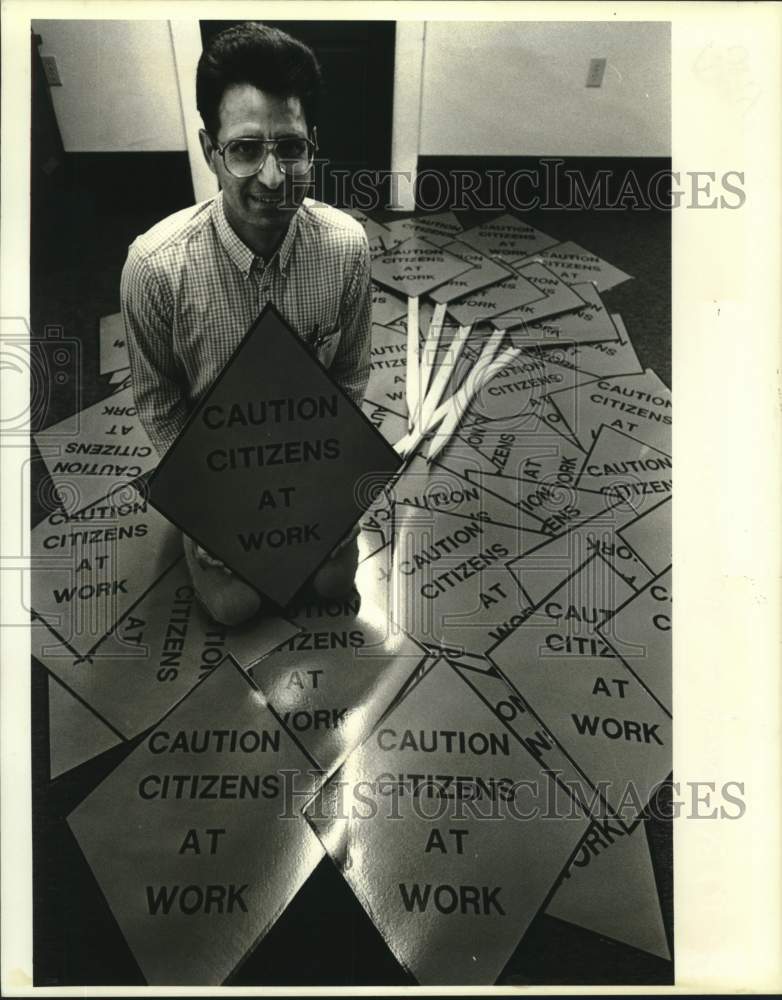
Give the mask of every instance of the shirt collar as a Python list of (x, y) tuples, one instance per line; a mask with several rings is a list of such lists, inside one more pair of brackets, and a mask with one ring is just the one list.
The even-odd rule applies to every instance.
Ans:
[[(216, 230), (221, 243), (231, 260), (247, 279), (256, 261), (262, 261), (237, 235), (226, 218), (223, 203), (223, 194), (221, 190), (215, 199), (214, 218)], [(280, 271), (285, 276), (295, 241), (300, 211), (297, 211), (292, 217), (284, 239), (267, 264), (271, 265), (276, 259)]]

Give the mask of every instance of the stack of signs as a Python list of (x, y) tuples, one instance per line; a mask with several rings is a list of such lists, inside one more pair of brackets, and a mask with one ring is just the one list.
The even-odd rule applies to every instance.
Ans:
[[(402, 966), (421, 984), (494, 984), (537, 915), (544, 913), (665, 959), (670, 958), (645, 831), (644, 808), (671, 770), (671, 395), (655, 373), (641, 365), (620, 316), (609, 312), (601, 296), (629, 276), (577, 244), (559, 241), (508, 215), (465, 230), (452, 212), (380, 222), (354, 211), (368, 232), (373, 258), (371, 376), (359, 411), (270, 307), (264, 310), (151, 479), (150, 495), (114, 489), (155, 465), (126, 389), (64, 425), (39, 435), (43, 457), (68, 503), (34, 529), (32, 549), (41, 570), (33, 585), (34, 654), (51, 674), (52, 777), (125, 739), (141, 742), (69, 817), (69, 824), (148, 982), (220, 985), (269, 930), (325, 853), (333, 861)], [(230, 629), (209, 619), (197, 600), (182, 554), (181, 530), (284, 611)], [(360, 562), (353, 592), (344, 599), (315, 601), (302, 587), (360, 518)], [(117, 331), (102, 336), (102, 373), (123, 370)]]
[[(397, 298), (378, 304), (373, 313), (372, 371), (365, 406), (375, 423), (383, 410), (408, 419), (408, 437), (398, 440), (398, 425), (387, 437), (405, 457), (420, 446), (420, 438), (435, 435), (431, 458), (447, 446), (458, 424), (483, 416), (471, 408), (476, 395), (493, 394), (491, 420), (519, 416), (518, 399), (500, 400), (503, 393), (546, 387), (529, 404), (535, 422), (552, 426), (581, 453), (587, 448), (572, 426), (577, 398), (563, 393), (595, 382), (604, 374), (624, 376), (640, 369), (620, 319), (610, 316), (596, 287), (575, 266), (561, 275), (547, 266), (545, 255), (557, 247), (555, 240), (508, 215), (463, 232), (450, 242), (429, 237), (426, 218), (389, 224), (398, 236), (413, 233), (373, 263), (373, 282), (408, 297), (405, 345), (393, 332), (405, 333), (402, 317), (391, 318), (399, 307)], [(602, 278), (604, 287), (610, 287), (626, 275), (573, 244), (563, 252), (569, 264), (578, 265)], [(526, 378), (517, 351), (538, 352), (527, 360)], [(513, 386), (486, 384), (509, 373)], [(561, 390), (558, 407), (549, 398), (557, 388)]]
[[(473, 267), (445, 281), (444, 270), (430, 277), (440, 283), (426, 291), (416, 288), (408, 310), (407, 349), (402, 346), (403, 322), (376, 329), (377, 360), (398, 356), (396, 379), (373, 372), (367, 397), (412, 428), (395, 446), (408, 460), (407, 469), (363, 519), (368, 557), (358, 573), (388, 616), (433, 653), (457, 658), (460, 667), (522, 697), (550, 739), (600, 799), (610, 818), (596, 820), (547, 911), (668, 958), (657, 896), (639, 905), (655, 886), (639, 815), (670, 767), (670, 597), (671, 395), (655, 373), (641, 366), (621, 317), (608, 312), (601, 295), (630, 276), (575, 243), (558, 243), (517, 220), (505, 217), (462, 233), (445, 247)], [(613, 849), (618, 871), (634, 872), (636, 902), (621, 920), (600, 903), (589, 911), (591, 876), (582, 873), (602, 845), (622, 838), (627, 846)], [(605, 883), (606, 864), (589, 868)], [(357, 894), (372, 909), (365, 886)], [(388, 259), (381, 280), (390, 284)]]
[(151, 501), (194, 540), (262, 594), (284, 607), (362, 516), (369, 485), (382, 486), (400, 466), (397, 455), (295, 335), (271, 304), (266, 307), (213, 385), (190, 415), (187, 424), (150, 481)]

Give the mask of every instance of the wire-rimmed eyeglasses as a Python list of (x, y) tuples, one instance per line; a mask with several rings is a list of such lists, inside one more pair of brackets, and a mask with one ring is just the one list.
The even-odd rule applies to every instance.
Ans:
[(316, 140), (297, 136), (274, 139), (263, 139), (252, 137), (240, 137), (232, 139), (221, 146), (214, 144), (213, 148), (222, 158), (228, 172), (238, 178), (249, 177), (259, 172), (263, 167), (270, 151), (282, 172), (290, 176), (301, 176), (307, 173), (311, 166), (318, 147)]

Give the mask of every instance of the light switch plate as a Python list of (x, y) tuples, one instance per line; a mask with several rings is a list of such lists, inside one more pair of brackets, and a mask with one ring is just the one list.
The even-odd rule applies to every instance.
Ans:
[(607, 60), (603, 58), (590, 59), (590, 61), (586, 84), (587, 87), (601, 87), (602, 85)]
[(42, 61), (45, 75), (49, 86), (62, 86), (62, 80), (57, 62), (55, 56), (42, 56)]

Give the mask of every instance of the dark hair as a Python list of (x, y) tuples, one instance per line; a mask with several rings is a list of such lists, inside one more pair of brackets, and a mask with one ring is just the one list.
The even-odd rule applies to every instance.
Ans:
[(309, 129), (315, 124), (321, 81), (320, 67), (314, 53), (307, 45), (278, 29), (255, 22), (246, 22), (225, 29), (211, 40), (199, 59), (196, 78), (196, 102), (207, 132), (214, 138), (219, 130), (219, 110), (224, 91), (233, 84), (250, 84), (260, 90), (281, 98), (297, 97), (300, 101)]

